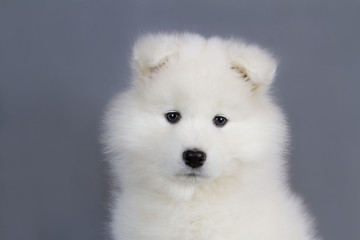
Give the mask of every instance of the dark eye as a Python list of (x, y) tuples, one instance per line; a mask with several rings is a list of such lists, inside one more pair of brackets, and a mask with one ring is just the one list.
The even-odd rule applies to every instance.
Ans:
[(220, 115), (218, 115), (214, 117), (213, 122), (215, 125), (215, 126), (219, 127), (223, 127), (227, 122), (228, 120), (224, 117)]
[(180, 113), (176, 111), (171, 111), (173, 112), (169, 112), (165, 114), (165, 116), (168, 121), (169, 122), (173, 124), (174, 124), (180, 121), (181, 117)]

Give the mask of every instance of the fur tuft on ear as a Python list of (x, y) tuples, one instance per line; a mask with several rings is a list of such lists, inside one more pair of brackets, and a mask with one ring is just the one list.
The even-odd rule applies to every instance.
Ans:
[(259, 89), (266, 90), (268, 86), (273, 82), (276, 72), (277, 62), (268, 51), (259, 47), (255, 45), (247, 45), (241, 42), (231, 42), (228, 49), (228, 53), (230, 58), (231, 64), (231, 69), (239, 73), (241, 78), (245, 81), (251, 83), (252, 87), (252, 91), (258, 91)]
[(144, 35), (138, 39), (133, 48), (132, 67), (137, 72), (140, 77), (150, 77), (152, 73), (157, 71), (168, 61), (170, 57), (177, 55), (178, 51), (178, 34), (160, 34), (148, 34)]

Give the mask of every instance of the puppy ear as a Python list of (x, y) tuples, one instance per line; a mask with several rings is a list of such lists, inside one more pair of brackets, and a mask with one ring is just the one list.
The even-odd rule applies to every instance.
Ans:
[(229, 48), (229, 52), (231, 64), (230, 68), (238, 73), (240, 77), (251, 85), (251, 91), (256, 92), (260, 91), (265, 92), (274, 79), (276, 72), (277, 62), (268, 51), (261, 48), (255, 45), (247, 45), (243, 43), (232, 43)]
[(148, 34), (139, 38), (135, 44), (133, 48), (132, 66), (134, 70), (135, 70), (139, 77), (151, 77), (151, 75), (165, 65), (168, 60), (173, 56), (177, 55), (178, 51), (178, 38), (176, 34), (169, 35), (161, 34)]

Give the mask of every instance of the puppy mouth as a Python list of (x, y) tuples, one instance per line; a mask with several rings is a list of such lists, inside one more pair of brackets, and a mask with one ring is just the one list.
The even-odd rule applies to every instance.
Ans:
[(187, 173), (189, 174), (184, 174), (184, 176), (191, 177), (196, 177), (200, 175), (201, 174), (193, 173)]
[(195, 171), (189, 171), (179, 172), (179, 173), (175, 175), (182, 180), (189, 181), (197, 181), (206, 177), (204, 173), (201, 171), (197, 170)]

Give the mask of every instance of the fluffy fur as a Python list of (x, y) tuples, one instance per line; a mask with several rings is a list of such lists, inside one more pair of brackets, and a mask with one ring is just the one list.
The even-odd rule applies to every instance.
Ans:
[[(267, 91), (274, 79), (277, 63), (268, 51), (241, 41), (214, 37), (207, 39), (199, 35), (186, 33), (182, 34), (149, 34), (142, 37), (136, 42), (133, 50), (132, 65), (134, 69), (132, 87), (112, 100), (105, 118), (105, 131), (103, 139), (115, 184), (121, 189), (116, 190), (112, 212), (111, 232), (115, 240), (304, 240), (314, 240), (311, 222), (298, 197), (288, 190), (284, 161), (288, 135), (284, 116)], [(201, 149), (208, 157), (200, 170), (188, 168), (182, 158), (183, 151), (194, 148)], [(183, 118), (176, 124), (170, 124), (165, 117), (165, 112), (178, 110)], [(214, 116), (220, 114), (229, 120), (225, 127), (216, 127), (213, 122)]]

